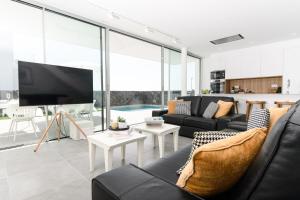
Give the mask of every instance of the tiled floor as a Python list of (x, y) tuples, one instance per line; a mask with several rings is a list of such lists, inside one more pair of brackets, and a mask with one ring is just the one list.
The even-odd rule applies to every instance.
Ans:
[[(96, 161), (96, 170), (92, 173), (89, 172), (88, 152), (88, 146), (86, 141), (76, 141), (69, 139), (64, 139), (59, 142), (55, 141), (42, 145), (40, 151), (36, 153), (33, 152), (34, 146), (30, 146), (18, 149), (0, 151), (0, 200), (66, 200), (70, 199), (75, 200), (87, 200), (91, 199), (91, 179), (96, 176), (104, 172), (103, 150), (97, 148)], [(126, 151), (126, 160), (122, 161), (120, 152), (117, 148), (114, 152), (113, 167), (114, 168), (130, 163), (136, 164), (136, 144), (128, 144)], [(145, 142), (144, 164), (146, 165), (159, 159), (159, 155), (158, 148), (153, 148), (151, 137), (148, 137)], [(166, 136), (166, 155), (173, 153), (173, 144), (172, 135)], [(179, 149), (191, 143), (191, 139), (183, 137), (179, 137)]]

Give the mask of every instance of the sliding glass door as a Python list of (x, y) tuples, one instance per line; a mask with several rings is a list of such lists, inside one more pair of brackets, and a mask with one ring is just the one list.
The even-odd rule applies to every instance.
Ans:
[(64, 107), (65, 110), (70, 113), (79, 120), (89, 120), (93, 122), (95, 131), (103, 130), (103, 105), (102, 79), (103, 75), (101, 70), (102, 60), (101, 52), (102, 46), (101, 40), (104, 36), (100, 27), (76, 20), (50, 12), (46, 12), (45, 19), (45, 36), (46, 40), (45, 44), (46, 58), (46, 63), (51, 64), (72, 67), (93, 70), (93, 78), (94, 100), (93, 104), (69, 105)]
[(181, 56), (180, 52), (179, 52), (165, 48), (164, 51), (164, 102), (165, 100), (164, 105), (167, 105), (167, 101), (175, 99), (179, 96), (181, 96)]
[(119, 116), (125, 118), (129, 124), (134, 124), (143, 122), (145, 117), (150, 117), (153, 109), (159, 109), (161, 105), (161, 47), (114, 32), (110, 32), (109, 36), (110, 62), (110, 95), (111, 117), (112, 120), (116, 120)]
[(194, 57), (188, 56), (187, 63), (187, 95), (193, 96), (195, 95), (199, 95), (199, 91), (200, 83), (199, 84), (200, 76), (200, 59)]
[[(43, 122), (43, 110), (40, 108), (33, 109), (19, 109), (18, 78), (18, 60), (21, 60), (31, 62), (43, 62), (42, 21), (42, 10), (30, 7), (8, 0), (3, 0), (0, 5), (6, 9), (1, 9), (0, 16), (0, 36), (1, 40), (0, 45), (0, 149), (4, 148), (13, 147), (36, 142), (37, 138), (45, 127)], [(30, 121), (20, 121), (30, 114), (35, 116), (35, 125), (37, 137), (35, 134), (34, 128), (31, 126)], [(24, 116), (23, 118), (19, 118), (20, 123), (13, 123), (13, 120), (18, 116)], [(27, 110), (31, 112), (24, 112)]]

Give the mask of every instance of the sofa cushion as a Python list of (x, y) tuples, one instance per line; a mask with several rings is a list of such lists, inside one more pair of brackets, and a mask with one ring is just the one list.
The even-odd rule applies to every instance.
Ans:
[(216, 120), (212, 119), (208, 119), (200, 117), (188, 117), (184, 119), (183, 124), (186, 126), (197, 127), (202, 129), (203, 130), (216, 130)]
[(176, 112), (176, 106), (177, 102), (180, 102), (184, 100), (170, 100), (167, 102), (168, 110), (168, 114), (175, 114)]
[[(199, 108), (198, 116), (202, 116), (210, 102), (214, 102), (216, 103), (220, 100), (228, 102), (234, 102), (234, 98), (230, 97), (211, 96), (202, 96), (201, 100), (201, 104)], [(233, 114), (234, 112), (234, 107), (232, 107), (229, 113), (229, 114)]]
[(186, 115), (191, 115), (191, 101), (187, 101), (179, 102), (179, 100), (176, 104), (175, 114)]
[(165, 180), (174, 184), (176, 184), (177, 178), (178, 180), (178, 174), (177, 176), (176, 172), (186, 161), (189, 155), (190, 151), (192, 147), (193, 146), (189, 145), (179, 150), (175, 153), (168, 156), (164, 158), (160, 159), (152, 164), (150, 164), (144, 167), (145, 170), (157, 177), (159, 177)]
[(213, 102), (211, 102), (208, 106), (203, 114), (203, 117), (206, 118), (210, 119), (214, 117), (214, 116), (218, 110), (219, 106), (217, 103)]
[(289, 107), (285, 107), (283, 108), (273, 108), (269, 109), (270, 115), (269, 131), (270, 133), (272, 129), (272, 128), (281, 117), (288, 112)]
[(166, 114), (162, 116), (166, 124), (167, 123), (178, 125), (183, 125), (183, 122), (185, 118), (189, 117), (188, 115), (184, 115), (172, 114)]
[(194, 151), (199, 147), (205, 144), (211, 143), (212, 142), (230, 137), (235, 135), (239, 133), (239, 132), (233, 130), (233, 131), (225, 129), (223, 130), (225, 131), (214, 131), (196, 132), (194, 134), (194, 139), (193, 139), (191, 151), (187, 160), (183, 166), (175, 172), (180, 175), (182, 171), (185, 167), (190, 161), (192, 157)]
[(218, 106), (219, 106), (217, 111), (214, 117), (217, 118), (219, 118), (227, 115), (230, 111), (233, 106), (233, 102), (228, 102), (220, 100), (217, 102)]
[(249, 130), (253, 128), (263, 128), (261, 127), (269, 128), (270, 117), (270, 113), (268, 109), (259, 109), (259, 108), (252, 111), (250, 117), (248, 121), (247, 128), (247, 130)]
[(181, 96), (183, 97), (178, 97), (178, 100), (191, 101), (191, 115), (193, 116), (197, 116), (199, 111), (200, 106), (202, 97), (200, 96)]
[(266, 136), (267, 128), (255, 128), (225, 139), (206, 144), (196, 149), (193, 154), (191, 161), (187, 165), (182, 172), (178, 180), (177, 185), (187, 190), (188, 191), (204, 197), (213, 196), (227, 190), (233, 186), (242, 176), (254, 158), (264, 142)]
[(147, 200), (163, 200), (167, 199), (178, 200), (200, 200), (201, 198), (188, 193), (175, 185), (167, 182), (157, 177), (156, 177), (144, 170), (132, 165), (126, 165), (128, 166), (121, 167), (100, 175), (92, 180), (92, 200), (136, 200), (140, 199)]

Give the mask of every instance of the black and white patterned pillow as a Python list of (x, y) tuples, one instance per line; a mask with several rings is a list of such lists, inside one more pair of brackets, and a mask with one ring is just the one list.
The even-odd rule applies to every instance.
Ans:
[(187, 161), (186, 162), (180, 169), (175, 172), (179, 175), (180, 175), (182, 171), (185, 167), (190, 161), (192, 157), (194, 151), (199, 147), (205, 144), (211, 143), (212, 142), (230, 137), (239, 133), (241, 132), (234, 131), (230, 131), (232, 132), (225, 130), (227, 131), (215, 131), (199, 132), (195, 132), (194, 134), (194, 138), (192, 144), (192, 148), (189, 156)]
[(270, 113), (268, 109), (256, 109), (252, 111), (249, 118), (247, 126), (247, 130), (254, 128), (261, 128), (265, 127), (267, 128), (269, 127), (270, 119)]
[(175, 112), (176, 114), (187, 115), (191, 115), (191, 101), (178, 101), (177, 103), (176, 101), (176, 105)]

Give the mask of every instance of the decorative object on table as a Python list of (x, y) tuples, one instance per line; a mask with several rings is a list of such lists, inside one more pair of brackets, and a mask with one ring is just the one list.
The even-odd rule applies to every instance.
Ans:
[(120, 116), (119, 116), (117, 120), (118, 124), (118, 128), (121, 129), (127, 128), (127, 126), (126, 119)]
[(125, 128), (121, 128), (117, 127), (118, 128), (112, 128), (110, 125), (109, 130), (116, 131), (123, 131), (128, 130), (131, 128), (127, 125)]
[(120, 116), (117, 119), (117, 121), (112, 121), (110, 127), (109, 125), (109, 130), (118, 131), (130, 130), (129, 129), (129, 127), (126, 122), (126, 119)]
[(117, 121), (113, 121), (112, 123), (111, 121), (111, 127), (110, 125), (111, 129), (117, 129), (118, 127), (118, 122)]
[(164, 121), (162, 117), (148, 117), (144, 119), (146, 120), (145, 121), (146, 125), (157, 125), (161, 126), (164, 122)]

